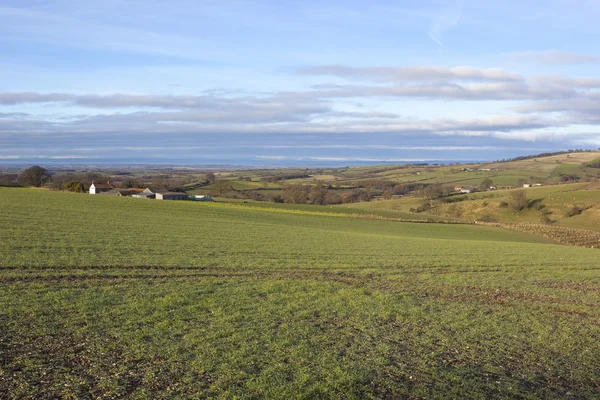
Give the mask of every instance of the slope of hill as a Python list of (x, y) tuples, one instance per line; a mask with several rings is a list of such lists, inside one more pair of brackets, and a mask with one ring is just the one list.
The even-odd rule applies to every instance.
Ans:
[(499, 163), (493, 163), (483, 164), (481, 168), (510, 169), (529, 170), (550, 173), (564, 165), (583, 167), (588, 164), (600, 158), (600, 151), (592, 151), (588, 152), (574, 152), (552, 156), (531, 158), (523, 160), (511, 161)]
[[(416, 209), (423, 204), (432, 204), (431, 208), (417, 215), (429, 215), (444, 216), (468, 221), (481, 220), (492, 222), (523, 222), (545, 224), (551, 224), (567, 227), (600, 231), (600, 188), (598, 183), (574, 183), (568, 184), (534, 187), (523, 189), (511, 189), (472, 193), (467, 195), (456, 195), (449, 198), (456, 202), (433, 201), (425, 200), (418, 195), (406, 196), (395, 199), (343, 205), (338, 207), (351, 208), (359, 208), (363, 210), (393, 210), (401, 212), (409, 212)], [(527, 206), (521, 210), (516, 210), (511, 207), (511, 197), (513, 193), (524, 189), (528, 202)]]
[(332, 397), (339, 398), (592, 398), (599, 392), (600, 328), (600, 265), (597, 250), (556, 245), (531, 235), (483, 226), (404, 223), (361, 219), (346, 215), (312, 215), (293, 210), (250, 209), (234, 205), (143, 200), (23, 189), (0, 189), (0, 394), (1, 398), (271, 398), (275, 399)]

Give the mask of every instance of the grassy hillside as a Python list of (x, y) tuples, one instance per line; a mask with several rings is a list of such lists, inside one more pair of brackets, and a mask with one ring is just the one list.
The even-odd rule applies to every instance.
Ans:
[[(522, 187), (523, 183), (540, 184), (547, 186), (561, 185), (567, 183), (588, 183), (600, 181), (600, 151), (573, 151), (555, 155), (484, 164), (428, 165), (384, 165), (331, 168), (225, 171), (216, 173), (217, 182), (209, 185), (205, 179), (187, 184), (184, 188), (190, 194), (212, 194), (220, 198), (241, 199), (270, 202), (286, 201), (296, 203), (312, 202), (319, 204), (329, 204), (352, 203), (348, 207), (380, 213), (393, 212), (405, 213), (420, 206), (419, 192), (424, 186), (435, 185), (450, 188), (457, 186), (480, 188), (484, 181), (499, 189)], [(521, 214), (514, 216), (492, 208), (484, 209), (478, 204), (470, 204), (458, 213), (471, 220), (484, 216), (509, 222), (521, 218)], [(312, 201), (308, 193), (318, 185), (323, 185), (328, 189), (325, 201)], [(456, 218), (456, 206), (449, 211), (443, 207), (427, 213), (429, 218), (438, 217)], [(547, 214), (529, 213), (521, 220), (526, 222), (541, 221), (548, 222)], [(586, 220), (577, 218), (565, 224), (589, 229), (591, 224)], [(302, 199), (291, 194), (295, 189), (290, 185), (303, 185), (307, 195)], [(395, 201), (362, 206), (369, 198), (377, 200), (388, 198), (391, 193)], [(564, 213), (564, 208), (574, 205), (559, 205), (554, 211)], [(551, 220), (556, 221), (563, 219), (555, 215)], [(400, 198), (409, 192), (412, 196)]]
[(0, 189), (0, 364), (0, 398), (346, 398), (593, 398), (600, 390), (600, 283), (598, 250), (559, 246), (529, 235), (482, 226), (409, 223), (361, 219), (346, 215), (324, 215), (322, 209), (256, 209), (245, 206), (186, 202), (166, 202), (17, 189)]
[(234, 204), (251, 209), (257, 208), (271, 211), (284, 210), (297, 211), (300, 213), (319, 214), (323, 213), (328, 214), (341, 214), (353, 217), (366, 217), (405, 221), (462, 222), (453, 218), (428, 214), (418, 214), (407, 212), (402, 212), (391, 209), (378, 209), (374, 207), (361, 208), (361, 204), (372, 204), (366, 203), (354, 204), (354, 207), (326, 206), (307, 204), (298, 204), (276, 203), (256, 201), (243, 201), (239, 200), (221, 199), (222, 203)]
[[(456, 165), (448, 165), (436, 166), (432, 165), (418, 166), (372, 166), (352, 167), (339, 171), (333, 175), (336, 179), (328, 181), (346, 184), (363, 179), (369, 179), (382, 178), (401, 183), (442, 183), (458, 185), (477, 185), (487, 178), (492, 179), (495, 185), (506, 186), (517, 185), (520, 180), (531, 181), (547, 181), (547, 183), (557, 183), (561, 174), (572, 175), (582, 177), (600, 177), (600, 168), (588, 168), (587, 165), (600, 158), (600, 151), (591, 151), (589, 152), (575, 152), (554, 156), (534, 158), (522, 160), (482, 164)], [(313, 177), (319, 178), (320, 174)]]
[(502, 163), (494, 163), (484, 164), (482, 168), (492, 168), (518, 170), (534, 170), (549, 173), (565, 164), (581, 166), (591, 162), (596, 159), (600, 158), (600, 151), (594, 151), (590, 152), (576, 152), (545, 157), (533, 158), (523, 160), (513, 161)]
[[(514, 252), (525, 254), (530, 248), (518, 250), (522, 242), (541, 242), (538, 239), (496, 229), (454, 225), (407, 224), (357, 219), (342, 215), (335, 217), (281, 213), (208, 203), (146, 201), (141, 199), (83, 195), (24, 189), (0, 189), (1, 225), (7, 227), (0, 234), (0, 266), (8, 267), (97, 266), (179, 266), (270, 267), (296, 265), (319, 268), (331, 267), (375, 267), (396, 265), (400, 258), (405, 265), (446, 264), (445, 255), (452, 256), (457, 241), (468, 239), (464, 246), (490, 246), (479, 257), (456, 261), (463, 265), (478, 265), (497, 241), (510, 242)], [(440, 253), (430, 258), (423, 258), (433, 242)], [(500, 265), (509, 261), (498, 259)]]
[[(524, 189), (530, 205), (523, 210), (517, 211), (510, 207), (511, 195), (518, 189), (498, 190), (453, 196), (463, 200), (455, 203), (433, 202), (434, 207), (426, 212), (415, 214), (423, 218), (429, 215), (472, 221), (486, 218), (494, 221), (509, 222), (551, 223), (559, 226), (600, 231), (600, 186), (595, 183), (575, 183), (571, 184), (543, 186)], [(366, 213), (371, 210), (380, 212), (389, 211), (395, 211), (401, 213), (409, 213), (411, 209), (416, 209), (425, 201), (421, 196), (413, 195), (396, 198), (389, 200), (381, 200), (337, 206), (349, 209), (359, 209)], [(580, 214), (572, 215), (575, 208), (581, 210)]]

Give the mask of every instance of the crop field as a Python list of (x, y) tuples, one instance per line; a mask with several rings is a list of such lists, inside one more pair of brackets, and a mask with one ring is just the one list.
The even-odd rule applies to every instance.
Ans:
[(486, 226), (414, 223), (369, 219), (307, 207), (258, 208), (248, 204), (171, 202), (0, 187), (0, 399), (101, 398), (168, 399), (191, 398), (527, 398), (596, 398), (600, 390), (600, 259), (598, 250), (565, 246), (529, 234)]
[(316, 215), (327, 214), (341, 214), (358, 218), (361, 217), (369, 217), (373, 219), (382, 219), (416, 221), (427, 221), (456, 222), (456, 220), (451, 218), (426, 214), (419, 214), (397, 211), (389, 208), (385, 208), (380, 210), (375, 207), (367, 207), (363, 208), (360, 206), (381, 203), (381, 201), (372, 203), (354, 203), (352, 208), (346, 205), (332, 205), (326, 206), (302, 204), (272, 203), (255, 201), (223, 200), (229, 203), (253, 209), (257, 208), (272, 211), (278, 211), (287, 210)]

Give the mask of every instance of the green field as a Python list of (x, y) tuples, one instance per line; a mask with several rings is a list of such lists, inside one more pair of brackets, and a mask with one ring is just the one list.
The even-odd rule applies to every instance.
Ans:
[(308, 207), (259, 208), (249, 204), (169, 202), (22, 189), (0, 189), (0, 398), (288, 398), (595, 398), (600, 391), (600, 263), (599, 250), (563, 246), (529, 235), (484, 226), (414, 223), (370, 219)]
[(397, 220), (420, 221), (456, 221), (455, 219), (427, 214), (419, 214), (403, 212), (388, 208), (378, 209), (375, 207), (363, 207), (361, 206), (375, 204), (377, 203), (355, 203), (350, 207), (334, 205), (325, 206), (304, 204), (296, 204), (276, 203), (253, 201), (242, 201), (238, 200), (222, 199), (223, 202), (234, 204), (252, 209), (263, 209), (271, 211), (285, 210), (296, 211), (299, 213), (320, 214), (340, 214), (357, 217), (368, 217)]

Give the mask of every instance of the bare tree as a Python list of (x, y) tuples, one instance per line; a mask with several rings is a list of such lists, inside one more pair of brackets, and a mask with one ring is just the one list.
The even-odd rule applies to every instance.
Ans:
[(297, 185), (289, 185), (285, 186), (282, 192), (282, 196), (286, 203), (301, 204), (305, 204), (308, 199), (308, 189), (298, 183)]
[(17, 178), (18, 178), (16, 174), (4, 174), (0, 173), (0, 186), (17, 186)]
[(211, 196), (222, 197), (233, 190), (231, 185), (228, 181), (222, 180), (218, 180), (213, 183), (210, 193)]
[(489, 190), (492, 185), (493, 185), (493, 181), (489, 178), (487, 178), (483, 180), (480, 185), (480, 188), (482, 191)]
[(325, 200), (326, 204), (341, 204), (342, 202), (342, 196), (334, 190), (328, 190), (326, 196)]
[(31, 186), (40, 187), (49, 181), (51, 177), (50, 173), (46, 169), (39, 166), (34, 166), (24, 170), (19, 176), (18, 181), (21, 185), (27, 186)]
[(525, 190), (515, 190), (517, 191), (513, 191), (510, 195), (510, 201), (509, 203), (512, 209), (516, 211), (520, 211), (526, 208), (527, 207), (529, 202)]
[(312, 187), (309, 194), (309, 201), (313, 204), (322, 205), (326, 204), (327, 188), (319, 182), (318, 184)]

